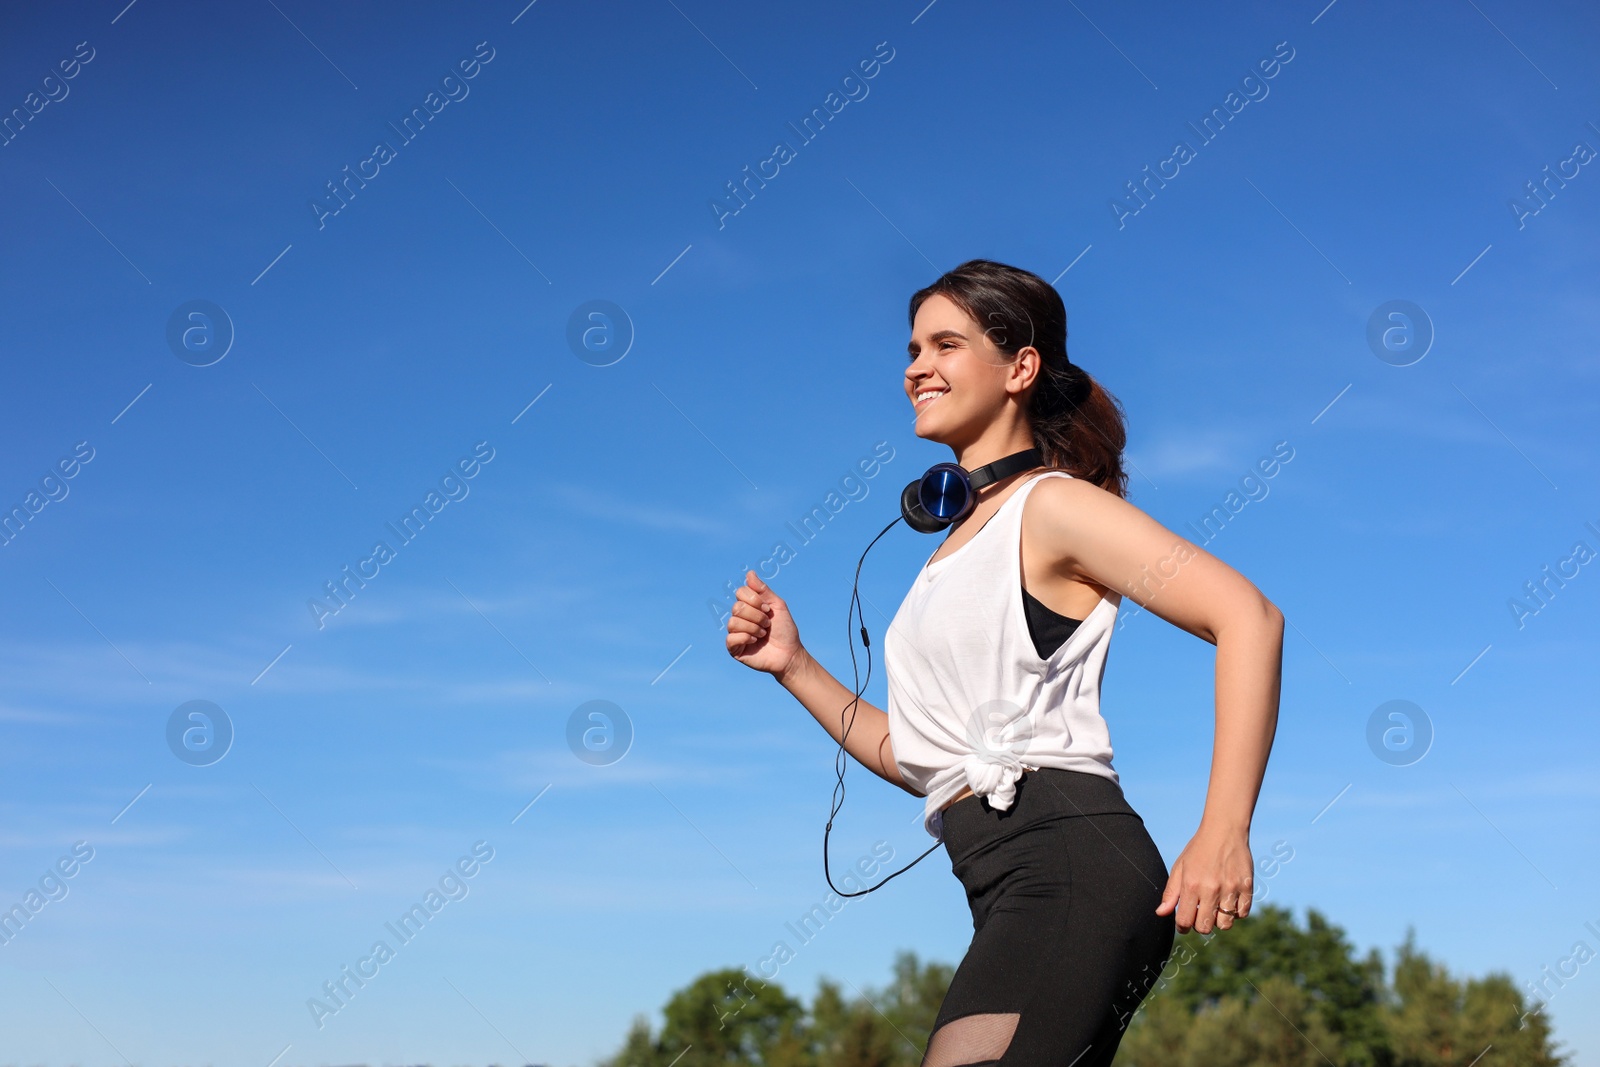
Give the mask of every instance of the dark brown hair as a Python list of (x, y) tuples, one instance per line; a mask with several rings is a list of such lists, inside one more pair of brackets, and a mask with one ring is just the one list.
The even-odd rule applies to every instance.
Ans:
[(1003, 353), (1011, 357), (1030, 344), (1039, 351), (1042, 364), (1026, 405), (1034, 443), (1050, 467), (1064, 470), (1125, 499), (1127, 478), (1121, 460), (1127, 437), (1122, 404), (1082, 368), (1070, 362), (1066, 351), (1067, 312), (1056, 288), (1029, 271), (984, 259), (972, 259), (951, 270), (911, 296), (908, 319), (913, 327), (919, 306), (930, 296), (942, 293), (983, 328), (986, 336)]

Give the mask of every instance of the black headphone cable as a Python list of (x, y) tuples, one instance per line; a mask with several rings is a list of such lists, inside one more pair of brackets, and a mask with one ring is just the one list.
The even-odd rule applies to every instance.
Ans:
[[(858, 590), (860, 572), (867, 552), (902, 518), (897, 517), (870, 542), (858, 561), (852, 591), (851, 605), (847, 614), (847, 643), (850, 650), (855, 687), (852, 700), (841, 712), (842, 729), (836, 761), (837, 783), (834, 790), (830, 814), (825, 828), (823, 853), (825, 877), (830, 888), (837, 895), (848, 898), (865, 895), (881, 887), (925, 858), (940, 846), (938, 840), (919, 857), (873, 886), (856, 892), (841, 891), (831, 881), (828, 842), (834, 820), (842, 808), (845, 793), (844, 774), (848, 760), (845, 745), (861, 697), (870, 681), (872, 669), (872, 652)], [(861, 680), (855, 653), (852, 623), (858, 615), (860, 634), (867, 658), (867, 674), (865, 682)], [(851, 713), (847, 723), (843, 716), (847, 709)]]

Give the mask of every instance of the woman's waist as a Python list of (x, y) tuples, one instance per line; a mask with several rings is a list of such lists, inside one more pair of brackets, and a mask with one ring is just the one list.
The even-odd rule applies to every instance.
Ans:
[(1037, 823), (1058, 818), (1105, 814), (1136, 814), (1124, 794), (1113, 770), (1097, 762), (1091, 769), (1027, 768), (1015, 782), (1015, 796), (1012, 805), (1003, 811), (992, 806), (987, 797), (975, 794), (969, 786), (961, 791), (941, 811), (942, 838), (953, 860)]
[(1011, 803), (1015, 781), (1028, 768), (1051, 767), (1117, 778), (1111, 767), (1113, 751), (1107, 723), (1097, 715), (1092, 721), (1075, 721), (1058, 714), (1030, 715), (1017, 703), (1001, 699), (984, 702), (959, 728), (940, 723), (925, 707), (899, 700), (891, 687), (888, 729), (897, 770), (909, 787), (927, 798), (926, 813), (929, 832), (939, 838), (943, 812), (962, 797), (991, 796), (1002, 809)]
[(1096, 707), (1030, 709), (1021, 703), (1003, 699), (988, 701), (960, 722), (945, 721), (946, 716), (896, 700), (890, 694), (888, 728), (895, 758), (902, 776), (921, 793), (951, 798), (939, 801), (941, 808), (956, 796), (947, 790), (956, 780), (982, 794), (990, 791), (982, 782), (995, 774), (977, 765), (1005, 767), (1008, 779), (1025, 767), (1046, 766), (1095, 772), (1109, 766), (1114, 753), (1109, 726)]

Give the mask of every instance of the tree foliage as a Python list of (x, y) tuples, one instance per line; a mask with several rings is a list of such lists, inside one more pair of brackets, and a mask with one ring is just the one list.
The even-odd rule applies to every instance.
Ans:
[(1288, 910), (1267, 904), (1229, 931), (1179, 935), (1171, 956), (1132, 1021), (1119, 1050), (1117, 1067), (1326, 1067), (1463, 1067), (1493, 1047), (1496, 1055), (1485, 1063), (1515, 1063), (1524, 1067), (1563, 1067), (1568, 1059), (1554, 1049), (1544, 1013), (1531, 1013), (1508, 974), (1459, 980), (1417, 948), (1412, 930), (1398, 950), (1391, 976), (1376, 949), (1358, 961), (1342, 930), (1309, 908), (1305, 928), (1297, 926)]
[[(1554, 1049), (1545, 1015), (1531, 1010), (1508, 974), (1458, 980), (1417, 948), (1412, 930), (1397, 951), (1392, 974), (1375, 948), (1360, 959), (1341, 930), (1311, 908), (1302, 927), (1287, 909), (1265, 904), (1229, 931), (1179, 935), (1166, 967), (1138, 982), (1146, 997), (1132, 1018), (1116, 1060), (1118, 1067), (1461, 1067), (1493, 1047), (1491, 1062), (1537, 1067), (1564, 1067), (1569, 1060)], [(620, 1050), (603, 1067), (917, 1067), (955, 969), (902, 951), (895, 959), (889, 983), (862, 991), (823, 977), (809, 1006), (745, 970), (726, 968), (705, 973), (668, 999), (659, 1031), (644, 1015), (636, 1016)]]

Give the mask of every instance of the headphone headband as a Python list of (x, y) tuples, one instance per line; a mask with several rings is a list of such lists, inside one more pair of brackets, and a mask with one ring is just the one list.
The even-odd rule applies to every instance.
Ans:
[(1017, 473), (1044, 466), (1044, 458), (1039, 448), (1030, 448), (999, 459), (969, 472), (953, 461), (935, 464), (919, 479), (908, 484), (902, 494), (901, 509), (908, 526), (922, 533), (940, 533), (969, 514), (976, 504), (978, 490)]
[(1044, 459), (1039, 449), (1031, 448), (997, 460), (969, 473), (969, 483), (974, 490), (982, 488), (1016, 473), (1044, 465)]

